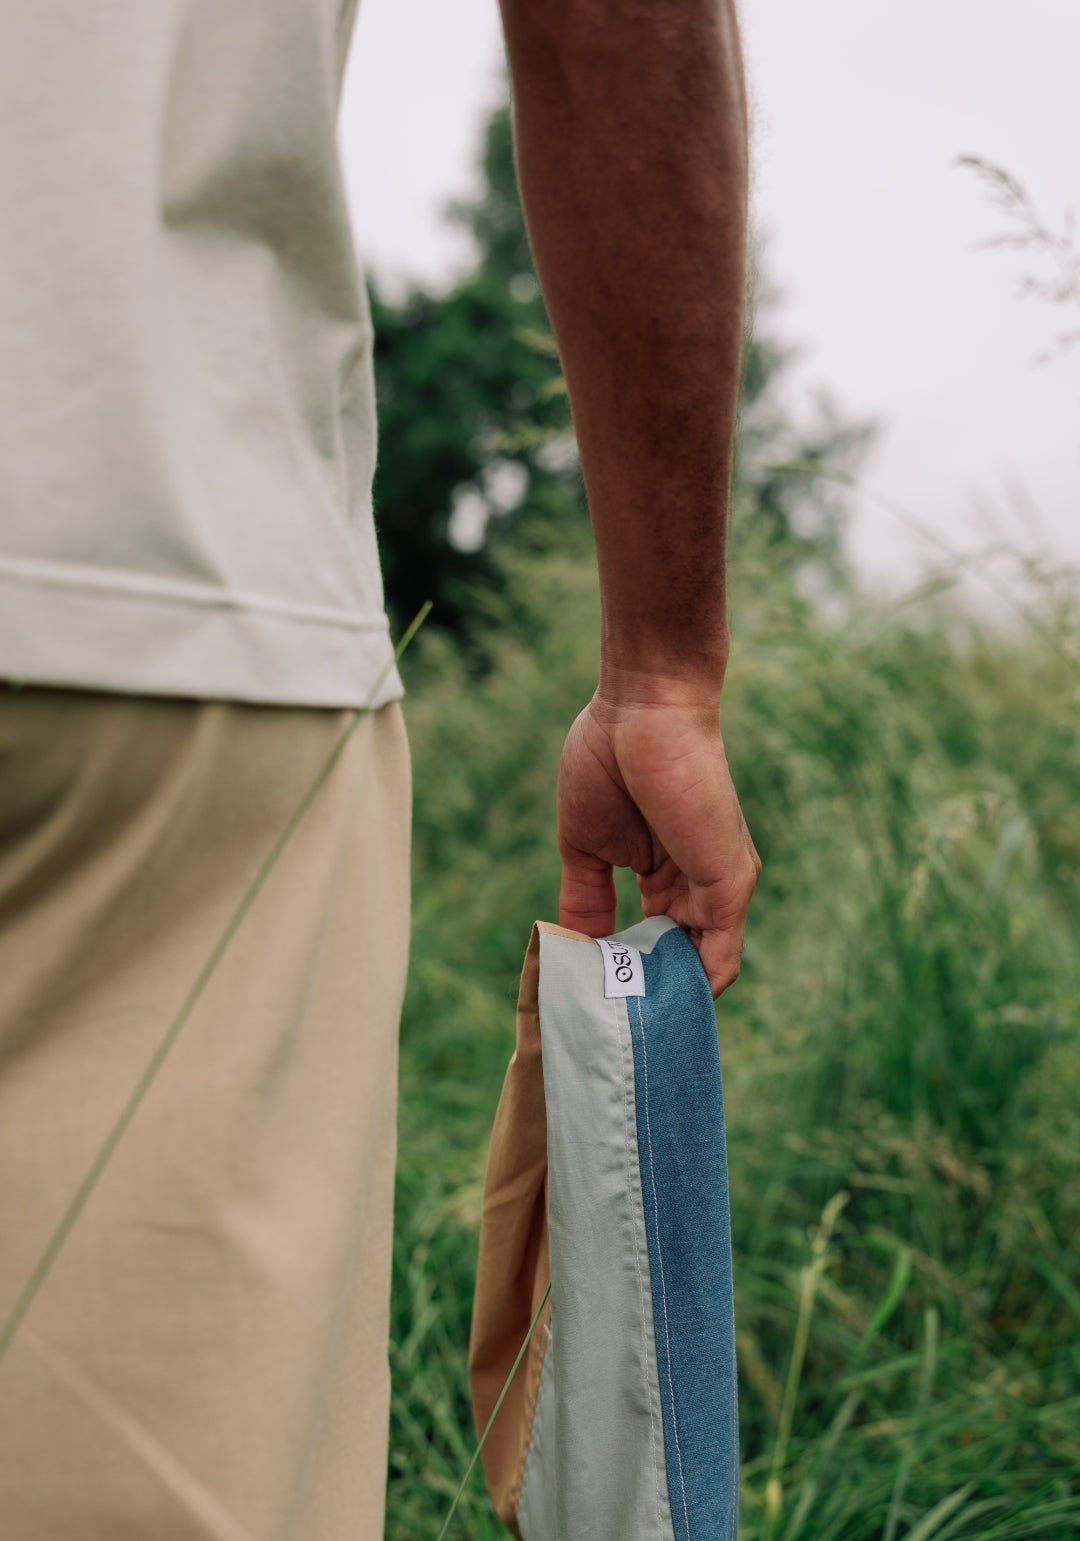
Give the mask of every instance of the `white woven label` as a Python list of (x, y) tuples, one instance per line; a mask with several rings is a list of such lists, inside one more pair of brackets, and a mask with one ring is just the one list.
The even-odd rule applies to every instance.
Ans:
[(623, 998), (631, 996), (644, 996), (646, 992), (643, 966), (640, 952), (632, 946), (607, 939), (598, 939), (597, 944), (601, 950), (604, 961), (606, 998)]

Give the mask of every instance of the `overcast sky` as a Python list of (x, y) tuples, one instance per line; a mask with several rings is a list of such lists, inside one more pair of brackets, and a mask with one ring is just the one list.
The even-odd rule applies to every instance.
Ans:
[[(1080, 347), (1049, 365), (1033, 362), (1066, 326), (1080, 330), (1080, 317), (1016, 297), (1021, 276), (1038, 265), (1019, 254), (974, 249), (1005, 226), (976, 179), (955, 162), (964, 153), (999, 162), (1021, 178), (1052, 225), (1080, 200), (1080, 0), (746, 0), (741, 7), (753, 105), (756, 221), (768, 239), (767, 272), (785, 295), (779, 329), (802, 349), (797, 384), (827, 389), (847, 415), (877, 419), (882, 431), (859, 490), (851, 541), (863, 569), (884, 580), (912, 578), (929, 548), (902, 516), (918, 520), (955, 548), (972, 549), (1001, 531), (1027, 546), (1080, 562)], [(495, 0), (362, 0), (341, 121), (341, 141), (359, 250), (377, 273), (445, 282), (468, 261), (467, 247), (440, 219), (444, 203), (475, 186), (474, 164), (483, 117), (501, 91), (502, 51)]]

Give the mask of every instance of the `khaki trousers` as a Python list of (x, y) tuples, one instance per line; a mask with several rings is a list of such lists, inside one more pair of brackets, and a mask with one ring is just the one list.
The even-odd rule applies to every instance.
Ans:
[[(12, 1541), (370, 1541), (382, 1535), (389, 1394), (387, 1352), (398, 1024), (407, 954), (409, 769), (401, 715), (396, 703), (365, 716), (237, 934), (0, 1366), (0, 1539)], [(0, 688), (0, 1311), (5, 1317), (78, 1183), (274, 840), (349, 723), (351, 713)]]

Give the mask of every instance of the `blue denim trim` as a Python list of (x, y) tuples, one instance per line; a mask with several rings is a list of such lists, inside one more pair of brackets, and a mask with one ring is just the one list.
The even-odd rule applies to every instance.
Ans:
[(661, 936), (652, 952), (643, 954), (647, 994), (627, 1000), (634, 1056), (637, 1136), (652, 1289), (654, 1321), (671, 1511), (676, 1541), (736, 1541), (738, 1520), (738, 1428), (728, 1184), (721, 1073), (714, 1006), (705, 973), (691, 941), (675, 928)]

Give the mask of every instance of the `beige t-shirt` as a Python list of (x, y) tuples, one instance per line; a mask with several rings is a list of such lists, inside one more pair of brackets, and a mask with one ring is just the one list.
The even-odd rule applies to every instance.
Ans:
[(335, 138), (340, 85), (356, 0), (7, 0), (0, 11), (0, 678), (50, 685), (290, 704), (345, 706), (379, 703), (400, 694), (383, 606), (371, 504), (375, 441), (370, 319), (350, 235)]

